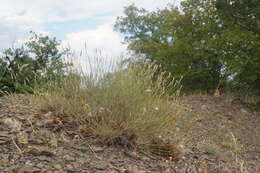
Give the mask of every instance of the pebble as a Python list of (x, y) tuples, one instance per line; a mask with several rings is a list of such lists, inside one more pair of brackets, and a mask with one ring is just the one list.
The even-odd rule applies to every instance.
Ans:
[(67, 156), (69, 157), (65, 157), (64, 160), (71, 162), (75, 161), (75, 158), (73, 157)]
[(67, 171), (74, 171), (75, 170), (73, 166), (69, 164), (68, 166), (67, 164)]
[(53, 167), (58, 170), (61, 170), (62, 168), (62, 166), (58, 164), (54, 164)]
[(94, 167), (95, 169), (100, 170), (105, 170), (108, 166), (106, 162), (102, 161), (97, 161), (99, 162), (95, 162)]
[(36, 166), (36, 167), (41, 169), (42, 168), (45, 166), (43, 163), (38, 163)]

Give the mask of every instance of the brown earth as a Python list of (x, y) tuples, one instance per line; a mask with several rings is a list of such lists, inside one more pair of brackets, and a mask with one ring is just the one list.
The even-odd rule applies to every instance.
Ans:
[(172, 141), (178, 141), (178, 145), (182, 153), (181, 157), (177, 159), (163, 158), (147, 152), (128, 150), (114, 146), (106, 146), (98, 144), (94, 138), (76, 130), (75, 124), (65, 124), (62, 120), (57, 117), (53, 117), (52, 112), (43, 113), (38, 110), (37, 105), (31, 104), (26, 96), (19, 95), (0, 97), (0, 173), (9, 172), (27, 173), (46, 172), (52, 173), (73, 172), (110, 172), (119, 173), (123, 172), (127, 173), (162, 172), (184, 173), (188, 172), (215, 173), (227, 173), (231, 172), (244, 173), (256, 173), (260, 172), (260, 112), (249, 108), (240, 102), (222, 97), (204, 96), (186, 96), (180, 99), (180, 103), (186, 110), (183, 120), (174, 127)]

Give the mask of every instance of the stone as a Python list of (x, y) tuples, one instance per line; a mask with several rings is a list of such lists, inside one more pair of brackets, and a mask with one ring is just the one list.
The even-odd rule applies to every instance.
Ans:
[(74, 171), (75, 170), (73, 166), (69, 164), (68, 166), (67, 164), (67, 171)]
[(98, 170), (106, 170), (108, 168), (108, 164), (106, 162), (102, 161), (99, 161), (94, 163), (94, 168)]
[(75, 160), (75, 158), (70, 156), (68, 156), (63, 159), (70, 162), (76, 161)]
[(242, 108), (240, 109), (241, 113), (246, 114), (248, 114), (248, 111), (246, 109)]
[(33, 166), (31, 165), (26, 165), (26, 164), (21, 168), (19, 169), (17, 173), (33, 173)]
[(28, 153), (32, 154), (36, 156), (42, 155), (50, 157), (54, 156), (54, 154), (48, 147), (42, 146), (29, 146), (26, 151)]
[(36, 167), (42, 169), (45, 165), (41, 162), (37, 164), (36, 163)]
[(15, 119), (11, 118), (6, 118), (4, 121), (4, 123), (7, 127), (11, 129), (12, 132), (20, 132), (21, 131), (22, 123), (19, 121)]
[(54, 164), (53, 167), (58, 170), (61, 170), (62, 168), (63, 167), (59, 164)]
[(58, 141), (56, 137), (52, 137), (50, 141), (49, 142), (52, 148), (53, 146), (54, 148), (58, 147)]

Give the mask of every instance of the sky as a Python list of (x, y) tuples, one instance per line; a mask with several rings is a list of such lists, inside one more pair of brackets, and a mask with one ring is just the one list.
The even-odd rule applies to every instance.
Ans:
[(45, 34), (55, 37), (62, 42), (63, 47), (69, 47), (74, 51), (87, 50), (91, 56), (95, 50), (101, 51), (104, 56), (116, 57), (127, 51), (126, 50), (126, 45), (122, 45), (123, 36), (113, 30), (113, 26), (118, 16), (122, 16), (124, 7), (133, 3), (138, 7), (150, 10), (155, 10), (158, 8), (163, 8), (170, 3), (175, 3), (179, 0), (2, 0), (0, 8), (0, 51), (6, 48), (12, 47), (24, 42), (29, 38), (29, 31)]

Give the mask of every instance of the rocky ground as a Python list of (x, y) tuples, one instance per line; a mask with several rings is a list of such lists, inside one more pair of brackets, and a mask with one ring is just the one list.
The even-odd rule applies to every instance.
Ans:
[(184, 172), (219, 173), (231, 172), (246, 173), (255, 173), (260, 172), (260, 112), (249, 108), (238, 101), (222, 97), (202, 96), (186, 96), (181, 99), (181, 104), (187, 111), (186, 118), (192, 120), (189, 126), (180, 123), (177, 128), (173, 129), (176, 139), (178, 138), (180, 148), (182, 151), (181, 157), (177, 159), (167, 159), (144, 152), (124, 149), (119, 147), (105, 146), (98, 144), (95, 139), (90, 136), (85, 135), (74, 129), (73, 124), (65, 125), (58, 117), (53, 117), (52, 112), (42, 112), (37, 109), (37, 105), (31, 104), (27, 97), (20, 95), (0, 97), (0, 172), (27, 173), (46, 172), (51, 173), (74, 172), (104, 172), (119, 173), (172, 172), (180, 173)]

